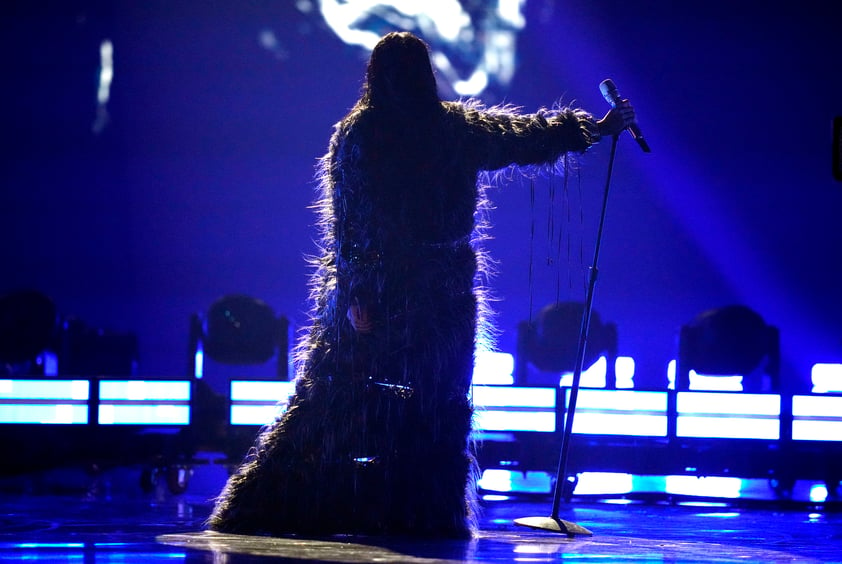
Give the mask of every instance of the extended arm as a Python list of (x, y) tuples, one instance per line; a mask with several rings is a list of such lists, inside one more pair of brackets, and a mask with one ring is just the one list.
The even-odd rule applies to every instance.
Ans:
[(622, 131), (634, 118), (634, 110), (625, 100), (623, 105), (609, 111), (602, 119), (598, 120), (591, 114), (581, 109), (564, 108), (556, 110), (543, 110), (533, 114), (520, 114), (513, 108), (494, 108), (488, 109), (473, 103), (445, 103), (448, 114), (464, 124), (465, 150), (480, 169), (493, 170), (510, 165), (544, 164), (554, 162), (564, 153), (573, 152), (583, 153), (603, 136), (615, 135)]

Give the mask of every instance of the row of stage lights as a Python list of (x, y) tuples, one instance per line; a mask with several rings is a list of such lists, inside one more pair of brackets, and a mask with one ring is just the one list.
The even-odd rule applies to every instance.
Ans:
[[(842, 441), (842, 395), (817, 393), (841, 391), (842, 365), (815, 365), (813, 372), (813, 395), (739, 394), (739, 375), (731, 379), (724, 391), (705, 388), (706, 381), (721, 382), (721, 377), (706, 378), (691, 374), (691, 391), (653, 391), (632, 389), (634, 360), (624, 356), (617, 360), (617, 389), (587, 388), (600, 378), (604, 387), (605, 361), (604, 357), (583, 373), (573, 432), (578, 434), (650, 437), (694, 437), (774, 440)], [(120, 380), (102, 377), (94, 379), (0, 379), (0, 424), (79, 424), (185, 426), (191, 424), (191, 380)], [(474, 379), (473, 400), (476, 410), (476, 433), (538, 432), (552, 433), (561, 428), (558, 405), (569, 401), (568, 374), (561, 377), (561, 388), (513, 386), (511, 376), (513, 362), (510, 354), (492, 353), (478, 357)], [(286, 401), (295, 389), (292, 380), (231, 380), (229, 425), (267, 425), (285, 409)], [(670, 406), (671, 393), (675, 398), (675, 407)]]
[[(486, 352), (478, 355), (473, 378), (473, 384), (492, 385), (514, 385), (514, 358), (510, 353)], [(842, 393), (842, 364), (828, 363), (818, 363), (813, 365), (811, 372), (812, 394)], [(708, 376), (690, 369), (689, 373), (691, 390), (741, 392), (743, 388), (742, 375)], [(607, 368), (607, 358), (602, 356), (582, 372), (580, 384), (584, 388), (606, 388)], [(616, 389), (634, 389), (635, 363), (634, 358), (626, 356), (618, 356), (615, 361)], [(668, 390), (675, 389), (676, 360), (671, 360), (667, 367)], [(572, 372), (560, 374), (560, 387), (568, 387), (572, 385), (573, 376)]]
[[(730, 476), (660, 475), (637, 475), (621, 472), (585, 472), (578, 473), (574, 493), (578, 496), (608, 497), (608, 503), (626, 504), (635, 502), (629, 496), (637, 492), (645, 492), (650, 495), (658, 495), (686, 497), (688, 501), (678, 502), (682, 505), (694, 505), (708, 507), (729, 507), (729, 501), (739, 499), (766, 499), (770, 497), (768, 481), (763, 479), (749, 479)], [(478, 485), (484, 492), (483, 499), (491, 501), (508, 499), (512, 493), (543, 494), (552, 492), (552, 478), (547, 472), (539, 471), (520, 472), (501, 469), (484, 470)], [(819, 504), (829, 501), (827, 484), (806, 480), (794, 486), (803, 491), (793, 492), (792, 497)], [(728, 514), (716, 513), (722, 517)]]

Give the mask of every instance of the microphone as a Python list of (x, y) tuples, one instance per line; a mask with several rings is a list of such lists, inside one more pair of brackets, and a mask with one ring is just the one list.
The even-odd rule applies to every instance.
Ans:
[[(622, 102), (622, 98), (614, 82), (610, 79), (606, 79), (600, 83), (599, 87), (603, 96), (612, 107), (616, 107)], [(636, 121), (628, 125), (627, 129), (631, 134), (643, 151), (649, 153), (651, 151)]]

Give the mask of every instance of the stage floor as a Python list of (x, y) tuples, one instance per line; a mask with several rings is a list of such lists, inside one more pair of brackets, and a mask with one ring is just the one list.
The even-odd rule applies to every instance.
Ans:
[(17, 480), (18, 491), (5, 487), (0, 505), (0, 561), (70, 562), (207, 562), (231, 564), (245, 562), (571, 562), (842, 562), (842, 513), (756, 504), (750, 507), (711, 505), (688, 506), (661, 501), (614, 503), (576, 501), (562, 506), (561, 517), (590, 529), (594, 536), (572, 538), (516, 526), (514, 518), (549, 515), (551, 502), (547, 495), (484, 501), (480, 535), (472, 541), (420, 541), (351, 537), (316, 539), (250, 537), (202, 532), (202, 524), (211, 509), (210, 500), (224, 476), (217, 474), (193, 481), (185, 493), (176, 496), (161, 484), (146, 493), (138, 486), (136, 468), (94, 478), (84, 475)]

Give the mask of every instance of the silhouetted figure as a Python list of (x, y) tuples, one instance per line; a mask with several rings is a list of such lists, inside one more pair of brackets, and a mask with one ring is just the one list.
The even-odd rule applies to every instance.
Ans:
[(617, 134), (635, 117), (628, 103), (597, 121), (587, 112), (567, 108), (523, 116), (510, 109), (486, 109), (476, 103), (440, 102), (426, 44), (409, 33), (393, 33), (382, 38), (371, 54), (362, 96), (350, 113), (338, 123), (322, 162), (319, 208), (322, 239), (312, 283), (313, 321), (298, 349), (296, 391), (284, 415), (261, 434), (254, 449), (221, 493), (208, 527), (228, 533), (400, 535), (465, 538), (473, 534), (473, 458), (469, 443), (472, 415), (469, 394), (477, 329), (482, 330), (483, 293), (476, 283), (484, 268), (475, 217), (485, 198), (477, 174), (511, 165), (552, 164), (567, 151), (583, 152), (603, 134)]

